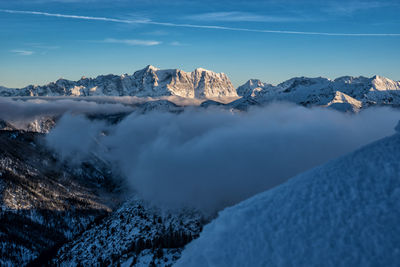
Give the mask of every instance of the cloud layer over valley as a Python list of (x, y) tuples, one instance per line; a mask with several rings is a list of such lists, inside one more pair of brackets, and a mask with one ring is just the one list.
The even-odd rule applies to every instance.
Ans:
[(273, 104), (263, 108), (253, 109), (245, 113), (234, 113), (225, 110), (213, 109), (206, 110), (190, 108), (179, 114), (153, 112), (142, 115), (133, 113), (116, 125), (109, 125), (96, 121), (90, 121), (82, 116), (64, 115), (53, 131), (47, 136), (47, 144), (67, 160), (78, 160), (93, 152), (103, 159), (109, 161), (125, 177), (129, 189), (138, 193), (143, 197), (157, 204), (172, 206), (186, 206), (198, 208), (208, 213), (212, 213), (282, 183), (294, 175), (346, 153), (350, 152), (365, 144), (391, 134), (399, 118), (400, 112), (385, 108), (372, 108), (352, 115), (326, 109), (312, 109), (286, 104)]

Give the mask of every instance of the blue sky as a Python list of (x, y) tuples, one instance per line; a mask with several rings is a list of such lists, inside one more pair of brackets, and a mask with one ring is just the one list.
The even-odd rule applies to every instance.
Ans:
[(149, 64), (162, 68), (178, 68), (188, 71), (200, 67), (228, 74), (236, 87), (251, 78), (257, 78), (275, 84), (295, 76), (322, 76), (332, 78), (344, 75), (367, 76), (378, 74), (400, 81), (400, 16), (400, 1), (349, 0), (345, 1), (285, 0), (241, 1), (203, 1), (119, 0), (0, 0), (0, 85), (11, 87), (21, 87), (30, 84), (43, 84), (62, 77), (75, 80), (83, 76), (93, 77), (102, 74), (112, 73), (116, 74), (131, 73)]

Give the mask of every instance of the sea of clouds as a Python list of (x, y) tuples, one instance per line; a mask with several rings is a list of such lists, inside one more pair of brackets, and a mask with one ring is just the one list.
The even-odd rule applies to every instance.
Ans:
[(400, 111), (387, 108), (371, 108), (356, 114), (349, 114), (327, 109), (317, 108), (311, 109), (289, 104), (277, 103), (261, 108), (254, 108), (247, 112), (232, 112), (228, 110), (189, 108), (178, 114), (155, 112), (140, 114), (133, 112), (119, 123), (113, 125), (100, 121), (89, 120), (84, 115), (67, 113), (60, 119), (56, 126), (47, 136), (47, 145), (68, 162), (79, 162), (94, 153), (99, 157), (111, 163), (125, 179), (129, 189), (146, 199), (160, 205), (194, 207), (209, 213), (213, 213), (263, 191), (273, 188), (299, 173), (354, 150), (368, 143), (394, 133), (394, 127), (400, 117)]
[[(56, 126), (46, 137), (46, 145), (67, 162), (71, 164), (78, 164), (94, 154), (112, 165), (115, 171), (123, 177), (128, 191), (133, 192), (158, 205), (195, 207), (209, 213), (213, 213), (258, 193), (272, 188), (286, 181), (297, 174), (354, 150), (366, 144), (394, 133), (394, 128), (400, 117), (400, 111), (389, 108), (370, 108), (355, 114), (344, 113), (324, 108), (306, 108), (292, 104), (276, 103), (264, 107), (254, 108), (246, 112), (236, 112), (220, 108), (212, 108), (186, 107), (182, 113), (156, 112), (136, 112), (135, 104), (143, 101), (132, 98), (105, 98), (86, 99), (76, 98), (32, 98), (22, 99), (0, 98), (0, 119), (12, 122), (16, 124), (45, 116), (57, 116)], [(102, 119), (90, 120), (87, 115), (100, 114), (104, 116), (119, 113), (130, 114), (118, 123), (112, 124)]]

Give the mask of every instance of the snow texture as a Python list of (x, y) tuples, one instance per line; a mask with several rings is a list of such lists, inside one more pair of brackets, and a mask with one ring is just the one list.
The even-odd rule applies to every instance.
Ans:
[(398, 266), (400, 259), (400, 174), (400, 134), (396, 134), (371, 144), (357, 151), (292, 178), (286, 183), (276, 188), (257, 195), (220, 213), (218, 218), (205, 227), (199, 238), (187, 246), (176, 266), (356, 266)]

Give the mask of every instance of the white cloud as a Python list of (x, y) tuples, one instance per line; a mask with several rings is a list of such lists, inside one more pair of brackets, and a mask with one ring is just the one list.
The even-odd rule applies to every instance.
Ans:
[(129, 45), (134, 46), (153, 46), (161, 44), (163, 42), (152, 40), (146, 40), (128, 39), (117, 39), (109, 38), (102, 41), (105, 43), (112, 43)]
[(60, 49), (60, 46), (43, 45), (41, 44), (33, 44), (32, 47), (45, 50), (55, 50)]
[(340, 15), (350, 15), (356, 12), (360, 12), (361, 11), (382, 8), (386, 8), (390, 6), (393, 6), (393, 3), (386, 1), (367, 1), (363, 0), (361, 1), (358, 0), (354, 1), (349, 1), (345, 3), (343, 3), (331, 2), (326, 10), (330, 13), (332, 13)]
[(306, 35), (327, 36), (331, 36), (366, 37), (379, 37), (396, 36), (400, 36), (400, 33), (340, 33), (320, 32), (298, 31), (279, 30), (261, 29), (244, 28), (236, 27), (231, 27), (211, 25), (203, 25), (191, 24), (179, 23), (159, 22), (147, 20), (137, 20), (121, 19), (102, 17), (83, 16), (52, 13), (32, 11), (26, 11), (10, 10), (0, 9), (0, 12), (4, 12), (12, 14), (20, 14), (39, 15), (53, 17), (76, 19), (82, 20), (101, 21), (112, 22), (116, 23), (137, 24), (158, 25), (158, 26), (186, 28), (203, 29), (217, 30), (236, 31), (262, 33), (288, 34), (293, 35)]
[(174, 41), (169, 43), (171, 46), (183, 46), (185, 45), (178, 41)]
[(161, 36), (165, 36), (169, 35), (169, 32), (161, 30), (157, 30), (153, 31), (144, 33), (148, 35)]
[(38, 15), (52, 17), (66, 18), (84, 20), (105, 21), (109, 22), (124, 23), (129, 23), (127, 24), (136, 23), (151, 23), (150, 21), (146, 20), (137, 20), (121, 19), (102, 17), (85, 16), (73, 15), (64, 14), (52, 13), (45, 12), (29, 11), (10, 10), (4, 9), (0, 9), (1, 12), (4, 12), (12, 14), (19, 14)]
[(34, 54), (34, 52), (33, 51), (25, 50), (11, 50), (11, 52), (16, 54), (18, 55), (25, 56), (29, 56)]
[(261, 15), (252, 13), (244, 12), (239, 12), (235, 11), (233, 12), (215, 12), (199, 14), (195, 15), (187, 16), (184, 18), (199, 21), (215, 21), (238, 22), (242, 21), (245, 22), (287, 22), (309, 20), (305, 18), (299, 18), (291, 16), (292, 17), (286, 16), (281, 16)]
[[(154, 112), (144, 114), (132, 113), (118, 124), (101, 128), (97, 122), (69, 115), (64, 116), (53, 130), (47, 137), (47, 144), (67, 159), (84, 160), (83, 156), (93, 153), (112, 164), (127, 181), (127, 186), (137, 194), (157, 204), (177, 206), (191, 206), (212, 213), (282, 183), (297, 174), (394, 132), (393, 127), (398, 121), (400, 111), (384, 108), (368, 109), (353, 116), (335, 111), (318, 108), (311, 109), (283, 103), (252, 109), (245, 113), (234, 113), (221, 109), (204, 110), (200, 109), (188, 109), (182, 113)], [(0, 110), (11, 110), (15, 113), (32, 115), (32, 108), (14, 109), (0, 104)], [(43, 105), (42, 110), (49, 112), (52, 104), (57, 111), (61, 105), (56, 102)], [(109, 111), (111, 107), (92, 103), (93, 108)], [(76, 107), (81, 109), (89, 106), (79, 102)], [(72, 105), (64, 105), (73, 111)], [(33, 110), (38, 113), (40, 105)], [(106, 130), (109, 134), (101, 135)]]

